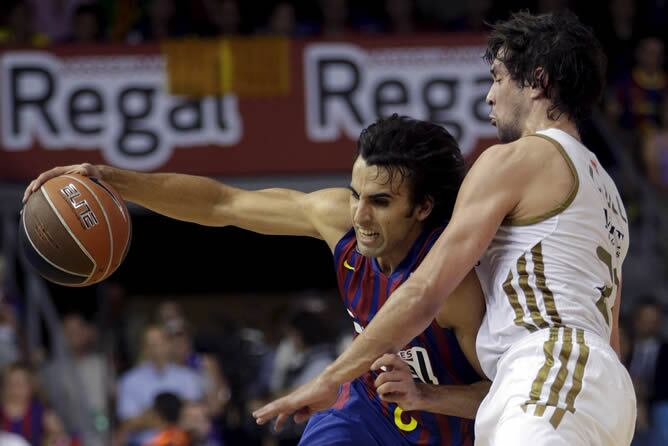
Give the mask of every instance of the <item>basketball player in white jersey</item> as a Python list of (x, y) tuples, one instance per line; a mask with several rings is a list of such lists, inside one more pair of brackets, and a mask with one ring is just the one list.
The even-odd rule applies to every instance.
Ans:
[[(487, 98), (501, 144), (489, 148), (475, 162), (461, 187), (450, 223), (418, 269), (389, 299), (366, 329), (332, 365), (313, 381), (254, 413), (259, 424), (277, 416), (280, 423), (293, 412), (297, 421), (330, 404), (338, 386), (374, 367), (388, 363), (385, 359), (428, 325), (448, 295), (475, 265), (485, 294), (487, 311), (477, 338), (477, 352), (482, 368), (493, 383), (476, 416), (476, 444), (497, 446), (582, 445), (629, 445), (635, 425), (635, 396), (629, 376), (617, 357), (621, 268), (629, 246), (628, 220), (617, 189), (592, 152), (582, 144), (577, 125), (601, 96), (606, 59), (592, 33), (571, 14), (535, 16), (522, 12), (493, 27), (486, 54), (494, 81)], [(384, 384), (399, 385), (388, 372)], [(391, 395), (393, 388), (386, 385), (382, 391)]]

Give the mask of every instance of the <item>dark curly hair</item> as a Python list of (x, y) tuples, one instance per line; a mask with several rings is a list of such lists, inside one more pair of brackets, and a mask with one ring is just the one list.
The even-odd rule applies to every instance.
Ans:
[(536, 15), (523, 11), (512, 15), (510, 19), (493, 25), (484, 58), (490, 65), (496, 58), (506, 66), (511, 78), (522, 87), (541, 85), (552, 104), (548, 111), (548, 117), (556, 121), (564, 112), (577, 123), (588, 117), (592, 108), (600, 99), (603, 93), (607, 60), (600, 44), (589, 27), (582, 24), (572, 12)]
[(402, 180), (408, 180), (413, 205), (421, 204), (429, 197), (433, 198), (434, 205), (431, 213), (424, 223), (430, 227), (445, 224), (451, 216), (458, 192), (466, 171), (466, 165), (457, 143), (453, 136), (440, 125), (394, 114), (389, 117), (380, 119), (363, 130), (358, 141), (357, 152), (368, 165), (380, 166), (388, 170), (390, 183), (396, 174), (400, 175)]

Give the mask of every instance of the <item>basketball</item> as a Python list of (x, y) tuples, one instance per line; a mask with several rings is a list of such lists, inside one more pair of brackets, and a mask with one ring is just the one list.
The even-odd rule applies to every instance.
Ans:
[(22, 210), (19, 228), (19, 244), (26, 258), (42, 277), (57, 284), (74, 287), (86, 286), (102, 281), (114, 272), (123, 260), (128, 251), (131, 233), (131, 222), (127, 208), (122, 198), (112, 187), (100, 180), (75, 174), (67, 174), (50, 179), (31, 195)]

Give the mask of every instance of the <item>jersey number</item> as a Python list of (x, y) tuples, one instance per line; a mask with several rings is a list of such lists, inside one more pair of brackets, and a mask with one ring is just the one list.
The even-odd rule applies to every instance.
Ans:
[(395, 425), (400, 429), (407, 432), (411, 432), (417, 428), (417, 421), (413, 417), (409, 417), (409, 421), (406, 423), (402, 420), (403, 409), (401, 407), (397, 406), (394, 411), (394, 417)]
[(610, 296), (614, 296), (619, 285), (619, 281), (616, 268), (613, 268), (611, 254), (601, 246), (599, 246), (596, 251), (598, 257), (608, 268), (610, 276), (610, 282), (605, 284), (601, 287), (597, 287), (601, 295), (599, 299), (596, 303), (596, 307), (600, 311), (604, 318), (606, 323), (610, 326), (611, 310), (611, 306), (608, 305), (608, 300)]

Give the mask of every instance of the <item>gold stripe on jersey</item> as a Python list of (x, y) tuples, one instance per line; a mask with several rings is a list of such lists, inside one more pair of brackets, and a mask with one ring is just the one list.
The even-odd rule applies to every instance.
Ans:
[(542, 293), (547, 314), (549, 317), (553, 325), (561, 325), (562, 321), (557, 310), (553, 294), (546, 284), (545, 269), (542, 252), (542, 242), (538, 242), (531, 250), (534, 264), (534, 273), (536, 277), (536, 286)]
[[(588, 360), (589, 350), (584, 338), (584, 330), (576, 328), (576, 343), (578, 347), (578, 354), (572, 380), (572, 385), (560, 407), (560, 395), (563, 390), (569, 374), (568, 366), (573, 350), (573, 329), (566, 327), (550, 327), (549, 338), (544, 343), (545, 362), (541, 368), (532, 384), (529, 398), (521, 407), (526, 413), (528, 405), (535, 405), (534, 416), (542, 417), (549, 406), (555, 408), (549, 421), (554, 429), (558, 428), (566, 412), (575, 413), (575, 401), (582, 389), (585, 368)], [(546, 401), (540, 402), (544, 387), (548, 377), (554, 365), (554, 348), (559, 336), (558, 331), (562, 331), (562, 341), (559, 356), (560, 367), (555, 376)]]
[(547, 406), (557, 407), (559, 402), (559, 395), (566, 381), (568, 374), (568, 370), (567, 368), (572, 349), (572, 329), (568, 328), (563, 328), (563, 339), (561, 349), (559, 356), (560, 368), (550, 389), (549, 396), (546, 404), (536, 408), (535, 415), (542, 416)]
[(566, 398), (567, 408), (571, 413), (575, 413), (574, 402), (582, 387), (585, 367), (588, 360), (589, 352), (589, 348), (585, 342), (583, 329), (578, 328), (576, 331), (576, 341), (580, 350), (576, 365), (573, 381), (573, 385)]
[(512, 271), (509, 271), (506, 279), (504, 282), (502, 287), (511, 306), (515, 314), (514, 323), (518, 326), (523, 327), (530, 332), (534, 332), (538, 328), (524, 321), (524, 310), (519, 302), (518, 295), (511, 283), (513, 278)]
[(527, 305), (531, 318), (536, 326), (540, 328), (547, 328), (549, 325), (542, 317), (540, 310), (537, 304), (535, 295), (533, 289), (529, 284), (529, 276), (526, 269), (526, 256), (522, 255), (517, 261), (517, 269), (519, 276), (519, 284), (525, 296)]
[(558, 337), (558, 328), (552, 327), (549, 331), (549, 338), (544, 343), (543, 349), (545, 357), (545, 361), (538, 373), (532, 384), (530, 395), (530, 399), (525, 402), (522, 406), (522, 408), (525, 412), (528, 405), (537, 403), (540, 399), (541, 393), (550, 371), (554, 363), (553, 350)]

